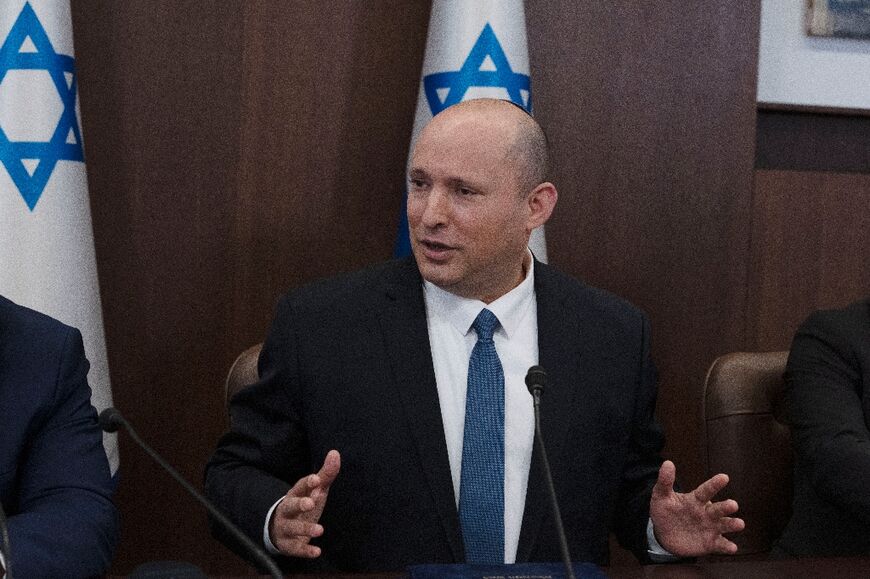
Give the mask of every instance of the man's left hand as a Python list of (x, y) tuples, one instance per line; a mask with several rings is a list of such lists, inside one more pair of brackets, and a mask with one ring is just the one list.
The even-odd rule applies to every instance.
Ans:
[(737, 552), (737, 546), (722, 534), (744, 530), (744, 520), (731, 516), (739, 510), (737, 502), (730, 499), (714, 503), (711, 499), (729, 483), (729, 477), (724, 474), (717, 474), (689, 493), (679, 493), (674, 491), (675, 467), (671, 461), (666, 461), (662, 464), (650, 501), (650, 514), (656, 539), (662, 547), (672, 554), (681, 557), (689, 557), (710, 554), (733, 554)]

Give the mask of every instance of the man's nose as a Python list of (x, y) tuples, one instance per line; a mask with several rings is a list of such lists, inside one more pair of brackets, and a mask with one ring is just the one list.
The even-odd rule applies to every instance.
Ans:
[(426, 199), (422, 219), (423, 225), (428, 228), (434, 228), (446, 223), (450, 209), (450, 200), (448, 192), (436, 187), (432, 189)]

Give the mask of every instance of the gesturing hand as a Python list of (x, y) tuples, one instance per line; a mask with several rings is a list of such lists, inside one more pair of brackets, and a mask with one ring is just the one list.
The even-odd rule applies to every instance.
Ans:
[(735, 554), (738, 548), (733, 542), (724, 537), (723, 533), (742, 531), (745, 526), (743, 519), (731, 517), (738, 509), (737, 502), (731, 499), (714, 503), (710, 500), (729, 483), (728, 475), (717, 474), (689, 493), (674, 492), (675, 466), (670, 460), (662, 464), (650, 501), (650, 513), (656, 538), (662, 547), (673, 554), (682, 557), (698, 556), (708, 554)]
[(327, 455), (321, 468), (317, 473), (302, 478), (288, 491), (285, 497), (274, 510), (269, 525), (269, 537), (275, 547), (286, 555), (305, 558), (317, 558), (321, 552), (321, 548), (309, 544), (310, 540), (323, 534), (324, 529), (318, 522), (325, 506), (330, 486), (336, 478), (340, 469), (340, 454), (335, 450), (331, 450)]

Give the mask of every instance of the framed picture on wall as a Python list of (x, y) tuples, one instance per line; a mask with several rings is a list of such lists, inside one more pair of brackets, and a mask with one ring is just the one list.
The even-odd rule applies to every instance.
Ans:
[(870, 40), (870, 0), (807, 0), (807, 10), (806, 14), (807, 28), (807, 33), (812, 36), (856, 38)]

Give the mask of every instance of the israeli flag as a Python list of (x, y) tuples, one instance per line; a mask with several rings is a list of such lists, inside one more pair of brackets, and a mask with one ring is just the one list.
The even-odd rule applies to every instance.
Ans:
[[(4, 0), (0, 8), (0, 177), (0, 294), (81, 330), (90, 365), (89, 383), (93, 391), (92, 402), (99, 412), (112, 404), (83, 149), (69, 0)], [(119, 466), (116, 436), (104, 434), (104, 443), (113, 475)]]
[[(456, 103), (477, 98), (494, 98), (510, 100), (532, 113), (529, 63), (523, 0), (433, 0), (410, 151), (423, 128), (438, 112)], [(411, 253), (406, 209), (404, 205), (395, 250), (396, 256), (405, 256)], [(546, 263), (547, 257), (543, 226), (533, 231), (529, 245), (536, 257)]]

